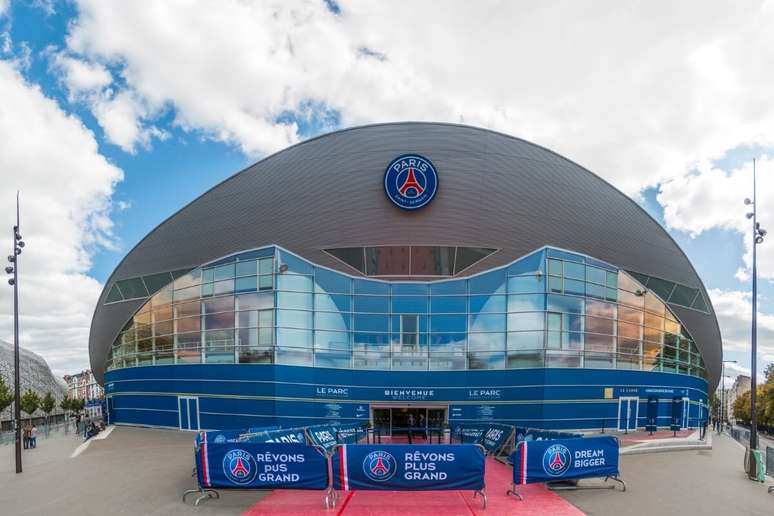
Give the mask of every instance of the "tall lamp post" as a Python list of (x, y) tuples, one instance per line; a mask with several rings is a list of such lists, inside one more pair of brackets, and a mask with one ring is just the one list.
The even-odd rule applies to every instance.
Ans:
[(752, 205), (752, 211), (746, 214), (748, 219), (752, 219), (753, 238), (752, 251), (752, 318), (751, 341), (751, 422), (750, 441), (749, 445), (751, 450), (756, 450), (758, 445), (756, 405), (757, 392), (757, 279), (757, 257), (756, 253), (757, 245), (762, 243), (767, 232), (757, 221), (756, 174), (756, 163), (753, 159), (753, 201), (748, 198), (743, 202), (747, 205)]
[(16, 223), (13, 227), (13, 239), (12, 254), (8, 256), (8, 261), (12, 264), (5, 268), (6, 273), (14, 275), (8, 279), (8, 283), (13, 286), (14, 292), (14, 416), (15, 438), (15, 461), (16, 473), (22, 473), (21, 430), (20, 399), (20, 370), (19, 335), (18, 290), (18, 273), (19, 257), (25, 244), (20, 233), (19, 212), (19, 194), (17, 190), (16, 209)]

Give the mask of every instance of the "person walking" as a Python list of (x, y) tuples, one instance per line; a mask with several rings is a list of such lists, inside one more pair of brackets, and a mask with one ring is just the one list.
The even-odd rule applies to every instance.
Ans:
[(427, 436), (426, 419), (424, 414), (420, 413), (419, 418), (418, 424), (421, 429), (422, 435), (425, 440), (427, 440)]
[(33, 425), (30, 430), (30, 448), (36, 448), (36, 442), (38, 430), (36, 426), (34, 425)]
[(23, 448), (28, 450), (29, 446), (29, 425), (25, 425), (22, 429), (23, 443)]

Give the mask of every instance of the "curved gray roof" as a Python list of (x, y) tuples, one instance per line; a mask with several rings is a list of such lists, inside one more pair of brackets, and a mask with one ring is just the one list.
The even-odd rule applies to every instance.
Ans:
[[(626, 269), (699, 288), (709, 303), (707, 292), (689, 260), (668, 233), (636, 203), (587, 169), (547, 149), (514, 137), (479, 128), (449, 124), (408, 122), (366, 126), (343, 130), (308, 140), (266, 158), (215, 186), (160, 224), (131, 250), (108, 279), (92, 319), (89, 347), (92, 370), (101, 382), (106, 356), (115, 337), (143, 300), (103, 305), (113, 281), (156, 273), (190, 268), (239, 251), (275, 243), (321, 265), (352, 274), (353, 270), (323, 252), (323, 248), (380, 245), (462, 245), (501, 249), (464, 272), (464, 276), (507, 263), (545, 245), (581, 252)], [(423, 209), (410, 213), (395, 207), (383, 192), (384, 167), (398, 155), (414, 152), (431, 159), (439, 174), (439, 190), (433, 202)], [(718, 382), (722, 352), (720, 332), (711, 305), (709, 314), (670, 305), (691, 333), (704, 358), (711, 390)]]

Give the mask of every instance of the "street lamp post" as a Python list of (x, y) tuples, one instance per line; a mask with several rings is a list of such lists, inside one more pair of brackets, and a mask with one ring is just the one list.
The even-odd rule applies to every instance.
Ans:
[(748, 219), (752, 219), (753, 238), (752, 247), (752, 317), (751, 340), (751, 413), (750, 450), (756, 450), (758, 445), (756, 405), (757, 392), (757, 272), (757, 255), (756, 250), (758, 245), (762, 243), (767, 232), (757, 221), (756, 174), (756, 161), (753, 159), (753, 200), (747, 199), (744, 201), (746, 205), (752, 205), (752, 212), (746, 214)]
[(19, 194), (17, 191), (16, 208), (16, 225), (13, 226), (12, 254), (8, 256), (8, 261), (12, 264), (5, 268), (6, 273), (14, 275), (8, 279), (8, 283), (13, 286), (14, 292), (14, 415), (15, 437), (15, 461), (16, 473), (22, 473), (21, 430), (20, 397), (20, 370), (18, 297), (18, 275), (19, 257), (25, 244), (22, 239), (20, 232), (19, 201)]

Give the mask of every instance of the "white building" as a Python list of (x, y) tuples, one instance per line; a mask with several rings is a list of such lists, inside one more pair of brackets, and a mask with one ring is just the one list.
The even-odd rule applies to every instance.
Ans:
[(734, 403), (738, 397), (751, 390), (751, 377), (744, 375), (740, 375), (736, 377), (733, 385), (726, 391), (726, 398), (727, 416), (729, 420), (735, 421), (735, 418), (733, 409)]
[(101, 401), (104, 397), (104, 389), (97, 383), (92, 371), (88, 369), (74, 375), (65, 375), (64, 379), (67, 384), (67, 389), (68, 397), (72, 399), (83, 399), (85, 402), (85, 410), (87, 417), (102, 417)]

